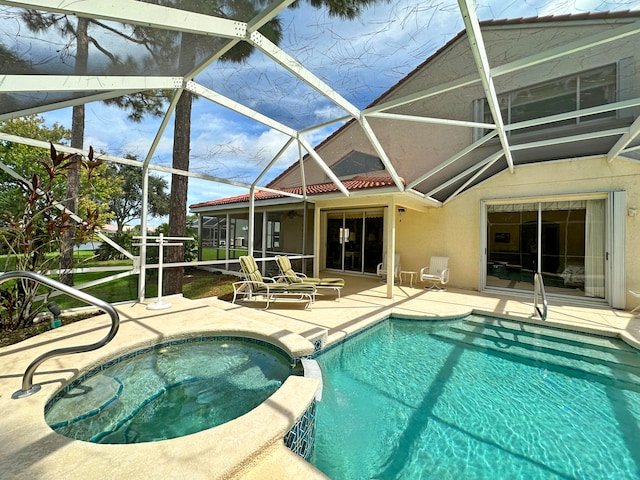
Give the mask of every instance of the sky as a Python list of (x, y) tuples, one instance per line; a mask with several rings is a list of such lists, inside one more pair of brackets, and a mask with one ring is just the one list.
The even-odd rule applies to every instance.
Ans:
[[(352, 22), (329, 17), (325, 11), (314, 9), (303, 3), (296, 9), (287, 9), (280, 16), (285, 35), (279, 46), (359, 109), (363, 108), (400, 80), (462, 30), (464, 25), (457, 2), (452, 0), (400, 0), (376, 4)], [(214, 64), (195, 78), (197, 82), (295, 129), (307, 128), (346, 115), (341, 109), (289, 74), (257, 51), (245, 64)], [(250, 184), (284, 145), (287, 137), (262, 125), (206, 100), (200, 99), (193, 103), (192, 123), (191, 170)], [(100, 103), (86, 104), (85, 145), (115, 156), (132, 154), (144, 160), (160, 123), (160, 118), (145, 118), (140, 124), (128, 121), (124, 112)], [(593, 11), (640, 10), (640, 0), (477, 0), (477, 10), (480, 20), (552, 15)], [(245, 189), (190, 178), (188, 198), (190, 204), (246, 193)], [(171, 165), (173, 121), (171, 121), (153, 156), (152, 164)], [(260, 183), (265, 184), (298, 159), (297, 146), (288, 150)], [(71, 109), (42, 114), (48, 124), (57, 123), (71, 127)], [(304, 134), (312, 145), (317, 145), (341, 124), (310, 131)], [(150, 219), (152, 226), (168, 219)]]

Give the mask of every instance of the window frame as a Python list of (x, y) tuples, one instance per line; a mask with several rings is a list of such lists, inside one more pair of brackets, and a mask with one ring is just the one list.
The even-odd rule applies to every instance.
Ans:
[[(600, 88), (613, 88), (613, 93), (604, 105), (608, 103), (618, 101), (620, 94), (620, 66), (617, 61), (589, 69), (576, 72), (572, 74), (558, 77), (534, 84), (528, 85), (502, 93), (497, 96), (499, 105), (506, 104), (506, 111), (501, 107), (504, 125), (526, 121), (529, 119), (519, 119), (513, 123), (512, 118), (513, 108), (512, 99), (519, 94), (536, 89), (543, 89), (545, 85), (550, 86), (559, 83), (571, 83), (575, 85), (575, 89), (573, 93), (575, 104), (575, 110), (552, 112), (536, 119), (548, 116), (581, 110), (581, 98), (587, 90), (583, 85), (582, 79), (599, 71), (605, 72), (609, 69), (613, 69), (612, 81), (606, 83)], [(560, 125), (556, 122), (522, 129), (508, 131), (506, 135), (515, 135), (539, 132), (549, 128), (574, 128), (580, 125), (601, 122), (606, 122), (618, 117), (615, 110), (594, 116), (580, 116), (562, 121)], [(481, 123), (493, 123), (487, 99), (483, 97), (475, 100), (473, 105), (474, 121)], [(483, 128), (473, 128), (473, 140), (477, 141), (491, 131)], [(530, 103), (530, 105), (547, 101), (553, 97), (541, 97)]]

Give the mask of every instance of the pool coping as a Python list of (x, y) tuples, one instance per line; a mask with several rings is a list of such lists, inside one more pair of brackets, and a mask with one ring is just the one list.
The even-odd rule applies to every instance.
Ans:
[[(79, 374), (126, 353), (151, 344), (196, 336), (227, 336), (251, 338), (273, 344), (295, 358), (313, 353), (313, 344), (299, 335), (279, 328), (196, 302), (196, 306), (191, 305), (188, 322), (170, 313), (145, 315), (144, 305), (116, 307), (123, 321), (115, 341), (97, 351), (54, 358), (46, 362), (36, 371), (33, 382), (43, 386), (39, 392), (27, 398), (12, 399), (11, 394), (19, 387), (22, 374), (28, 363), (41, 353), (56, 348), (58, 342), (77, 343), (79, 338), (100, 337), (111, 321), (97, 317), (90, 322), (83, 321), (74, 323), (0, 350), (3, 365), (0, 377), (0, 410), (9, 413), (0, 418), (0, 442), (3, 446), (0, 456), (0, 471), (9, 478), (60, 478), (71, 479), (102, 478), (114, 476), (132, 478), (183, 478), (188, 470), (190, 478), (217, 479), (238, 477), (271, 452), (278, 451), (285, 435), (313, 402), (319, 383), (317, 379), (291, 375), (274, 394), (250, 412), (222, 425), (179, 438), (156, 442), (124, 445), (103, 445), (70, 439), (53, 432), (44, 419), (44, 408), (53, 396)], [(311, 465), (302, 463), (310, 478), (323, 478)], [(131, 309), (139, 310), (133, 317)]]
[(187, 470), (191, 478), (241, 478), (245, 480), (262, 480), (290, 478), (327, 479), (323, 474), (285, 447), (282, 438), (296, 415), (300, 416), (316, 393), (319, 381), (295, 376), (271, 397), (264, 410), (253, 411), (237, 420), (259, 438), (249, 438), (223, 426), (185, 437), (150, 444), (138, 450), (129, 446), (100, 446), (113, 448), (96, 460), (96, 453), (104, 450), (70, 448), (68, 444), (80, 443), (55, 434), (44, 421), (44, 406), (51, 396), (77, 373), (79, 364), (96, 366), (101, 358), (112, 357), (146, 341), (155, 342), (174, 336), (208, 333), (255, 335), (278, 345), (282, 342), (289, 344), (292, 356), (304, 356), (317, 340), (327, 347), (391, 316), (429, 320), (443, 320), (459, 318), (472, 313), (619, 338), (640, 349), (640, 318), (627, 312), (604, 307), (550, 303), (549, 319), (543, 322), (533, 318), (533, 305), (529, 299), (453, 289), (439, 292), (426, 291), (419, 287), (395, 286), (393, 299), (386, 297), (386, 285), (353, 277), (349, 281), (341, 300), (316, 301), (312, 310), (304, 310), (286, 302), (275, 304), (267, 311), (234, 305), (212, 298), (197, 301), (170, 297), (173, 307), (165, 311), (148, 311), (145, 304), (116, 305), (123, 323), (114, 343), (96, 352), (83, 353), (81, 363), (76, 355), (47, 360), (37, 371), (33, 381), (43, 384), (43, 392), (19, 401), (9, 398), (18, 387), (25, 368), (36, 356), (55, 347), (91, 343), (104, 335), (110, 323), (106, 315), (53, 330), (15, 345), (0, 349), (0, 408), (9, 415), (0, 416), (0, 441), (4, 447), (0, 452), (0, 469), (15, 478), (64, 479), (112, 478), (116, 469), (118, 476), (127, 476), (131, 480), (148, 478), (152, 475), (183, 479)]

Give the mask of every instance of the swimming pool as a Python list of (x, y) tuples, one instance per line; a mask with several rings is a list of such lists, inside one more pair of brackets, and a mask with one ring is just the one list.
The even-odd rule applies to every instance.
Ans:
[(144, 348), (113, 360), (92, 370), (68, 386), (46, 405), (45, 418), (48, 424), (59, 433), (68, 437), (95, 443), (135, 443), (156, 441), (183, 436), (217, 426), (246, 413), (260, 404), (276, 391), (292, 372), (291, 359), (274, 346), (261, 341), (231, 337), (197, 337), (177, 340)]
[(609, 478), (640, 479), (640, 353), (615, 339), (583, 335), (505, 320), (472, 315), (462, 321), (431, 322), (390, 319), (316, 356), (323, 370), (324, 391), (322, 401), (318, 403), (316, 441), (312, 463), (332, 479), (503, 479), (510, 478), (547, 479)]

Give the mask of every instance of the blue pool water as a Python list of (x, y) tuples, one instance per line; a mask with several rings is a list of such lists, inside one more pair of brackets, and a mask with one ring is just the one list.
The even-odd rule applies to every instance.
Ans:
[(316, 356), (323, 370), (324, 392), (319, 406), (313, 464), (334, 480), (365, 479), (617, 479), (640, 479), (640, 356), (637, 351), (616, 340), (575, 334), (502, 320), (471, 316), (463, 321), (425, 322), (392, 319)]
[(59, 433), (68, 437), (97, 443), (138, 443), (174, 438), (207, 429), (222, 424), (250, 411), (275, 392), (291, 372), (290, 359), (274, 347), (261, 342), (230, 338), (207, 338), (185, 339), (151, 347), (126, 355), (96, 369), (69, 385), (47, 405), (45, 417), (50, 426)]

